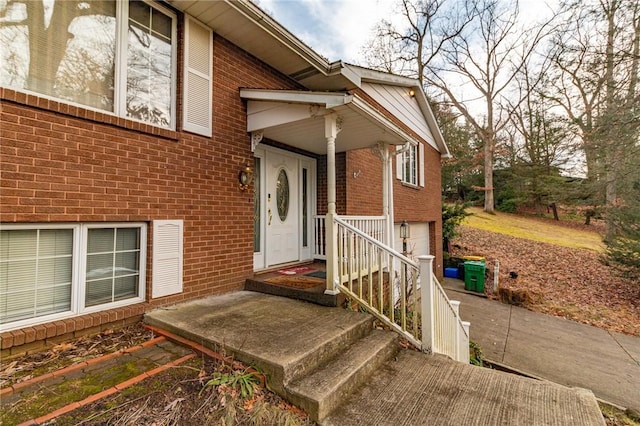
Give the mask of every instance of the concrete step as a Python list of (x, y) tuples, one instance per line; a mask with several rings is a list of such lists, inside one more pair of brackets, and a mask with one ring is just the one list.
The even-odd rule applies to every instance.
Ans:
[(299, 407), (305, 410), (314, 421), (320, 421), (340, 404), (347, 395), (364, 383), (372, 372), (389, 359), (398, 351), (397, 336), (394, 332), (374, 330), (370, 334), (355, 342), (327, 363), (320, 366), (315, 370), (285, 386), (288, 400)]
[(558, 425), (585, 425), (604, 426), (604, 420), (592, 391), (579, 388), (570, 388), (555, 384), (453, 361), (443, 356), (432, 356), (411, 350), (401, 350), (394, 359), (387, 362), (371, 375), (366, 386), (361, 386), (339, 407), (322, 420), (322, 426), (360, 425), (364, 426), (409, 425)]
[(219, 296), (206, 298), (152, 311), (145, 315), (145, 322), (166, 330), (220, 352), (259, 369), (266, 374), (270, 388), (281, 395), (285, 395), (285, 384), (303, 376), (334, 357), (373, 329), (373, 318), (369, 315), (337, 308), (330, 308), (281, 297), (245, 291)]

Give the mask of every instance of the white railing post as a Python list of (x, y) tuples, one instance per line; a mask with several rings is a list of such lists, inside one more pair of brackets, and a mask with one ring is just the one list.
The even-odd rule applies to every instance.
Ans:
[(434, 298), (433, 279), (432, 271), (434, 256), (430, 255), (422, 255), (417, 257), (420, 267), (421, 295), (422, 343), (422, 351), (432, 353), (434, 345), (434, 323), (433, 302)]
[(462, 337), (460, 328), (461, 328), (459, 317), (459, 313), (460, 301), (454, 300), (450, 300), (450, 304), (453, 310), (454, 314), (454, 325), (455, 323), (454, 332), (454, 348), (453, 352), (455, 355), (456, 361), (460, 361), (461, 347), (461, 341)]
[(459, 309), (461, 302), (456, 300), (450, 300), (450, 303), (455, 313), (456, 318), (459, 318)]
[(470, 330), (470, 322), (466, 321), (462, 321), (461, 323), (464, 330), (463, 337), (461, 344), (462, 345), (460, 361), (462, 362), (469, 363), (470, 356), (469, 352)]

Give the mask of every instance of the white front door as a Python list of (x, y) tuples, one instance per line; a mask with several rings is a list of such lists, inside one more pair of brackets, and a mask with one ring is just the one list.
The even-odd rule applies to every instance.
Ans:
[(266, 267), (300, 260), (300, 210), (298, 189), (299, 179), (299, 159), (294, 156), (290, 156), (280, 152), (266, 151), (266, 235)]

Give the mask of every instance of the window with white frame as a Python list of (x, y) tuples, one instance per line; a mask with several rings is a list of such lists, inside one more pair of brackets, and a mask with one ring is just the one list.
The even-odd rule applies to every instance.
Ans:
[(408, 149), (402, 153), (402, 181), (408, 184), (417, 186), (418, 182), (417, 178), (418, 174), (418, 150), (417, 145), (409, 145)]
[(3, 17), (0, 32), (0, 85), (35, 93), (93, 109), (109, 112), (119, 116), (171, 129), (175, 129), (176, 24), (176, 15), (152, 2), (102, 0), (79, 2), (61, 0), (39, 1), (18, 1), (0, 2), (0, 13)]
[(395, 146), (398, 153), (396, 156), (396, 177), (405, 184), (417, 187), (425, 187), (425, 146), (421, 143)]
[(126, 224), (83, 224), (3, 225), (0, 231), (0, 329), (13, 328), (144, 301), (145, 276), (144, 269), (146, 254), (146, 223)]

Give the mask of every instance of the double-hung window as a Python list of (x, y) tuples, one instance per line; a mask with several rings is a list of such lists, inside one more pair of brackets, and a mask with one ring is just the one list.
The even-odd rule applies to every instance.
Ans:
[(146, 244), (146, 225), (141, 223), (126, 224), (58, 224), (28, 225), (3, 225), (0, 231), (0, 329), (14, 328), (90, 312), (136, 303), (144, 300)]
[(3, 20), (0, 31), (0, 85), (30, 92), (92, 109), (113, 113), (118, 116), (175, 130), (177, 17), (167, 9), (150, 2), (101, 0), (76, 2), (62, 0), (40, 1), (24, 1), (0, 3)]
[(417, 145), (409, 145), (409, 148), (401, 155), (403, 156), (402, 161), (403, 170), (402, 171), (402, 182), (412, 185), (417, 186), (418, 183), (417, 178), (418, 165)]
[(397, 179), (401, 180), (403, 184), (416, 187), (425, 187), (425, 167), (424, 163), (425, 159), (424, 146), (422, 143), (401, 146), (397, 146), (396, 150), (403, 150), (396, 155), (396, 175)]

